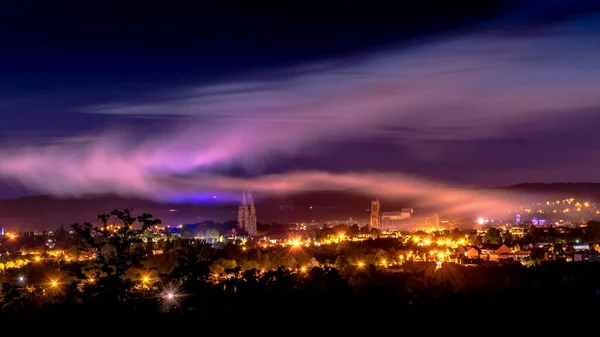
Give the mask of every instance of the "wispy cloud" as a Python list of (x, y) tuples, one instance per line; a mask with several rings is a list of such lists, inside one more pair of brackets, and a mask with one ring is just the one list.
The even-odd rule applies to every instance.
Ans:
[(122, 135), (109, 132), (100, 138), (83, 143), (57, 144), (51, 147), (21, 149), (8, 147), (0, 156), (0, 174), (19, 181), (31, 188), (55, 194), (118, 193), (163, 199), (209, 191), (244, 189), (250, 183), (256, 190), (288, 192), (307, 189), (355, 187), (372, 192), (372, 185), (391, 194), (436, 195), (431, 199), (456, 209), (475, 197), (472, 193), (446, 187), (432, 188), (424, 181), (402, 175), (384, 176), (365, 174), (292, 173), (249, 180), (216, 176), (196, 176), (197, 171), (227, 164), (246, 165), (282, 153), (293, 153), (332, 138), (343, 140), (379, 136), (399, 142), (418, 152), (423, 141), (476, 141), (505, 136), (520, 126), (534, 127), (538, 130), (552, 130), (568, 116), (591, 107), (600, 107), (600, 46), (598, 33), (569, 23), (521, 36), (497, 34), (492, 32), (454, 38), (412, 48), (371, 54), (352, 64), (333, 62), (317, 69), (284, 69), (280, 75), (261, 81), (259, 76), (202, 87), (185, 88), (142, 103), (117, 103), (88, 107), (85, 111), (92, 113), (149, 116), (185, 116), (174, 121), (178, 126), (160, 134), (150, 134), (140, 143), (129, 143)]

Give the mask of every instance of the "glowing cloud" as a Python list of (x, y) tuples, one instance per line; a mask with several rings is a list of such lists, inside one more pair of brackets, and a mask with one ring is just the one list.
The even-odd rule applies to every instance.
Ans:
[[(474, 141), (503, 136), (510, 133), (515, 126), (524, 124), (542, 130), (551, 130), (578, 111), (600, 106), (600, 68), (596, 66), (600, 55), (599, 45), (587, 42), (598, 38), (598, 34), (565, 24), (523, 36), (505, 35), (494, 32), (445, 40), (426, 46), (369, 55), (361, 62), (321, 68), (313, 72), (286, 70), (276, 79), (261, 81), (243, 80), (204, 87), (183, 89), (176, 94), (142, 104), (122, 103), (89, 107), (87, 113), (134, 115), (171, 115), (186, 116), (173, 121), (174, 127), (159, 135), (151, 134), (140, 142), (131, 142), (111, 132), (87, 142), (58, 142), (49, 147), (23, 148), (6, 148), (0, 155), (0, 174), (37, 190), (58, 195), (72, 195), (116, 193), (162, 200), (171, 200), (202, 193), (221, 191), (236, 192), (250, 185), (254, 190), (285, 193), (308, 189), (357, 187), (368, 192), (385, 191), (390, 194), (421, 196), (453, 208), (464, 207), (476, 197), (469, 191), (435, 185), (414, 177), (360, 173), (334, 175), (322, 172), (305, 172), (270, 175), (248, 180), (197, 173), (227, 165), (250, 166), (282, 153), (289, 154), (329, 139), (353, 139), (360, 137), (384, 136), (418, 152), (424, 141)], [(497, 206), (497, 199), (488, 203)]]

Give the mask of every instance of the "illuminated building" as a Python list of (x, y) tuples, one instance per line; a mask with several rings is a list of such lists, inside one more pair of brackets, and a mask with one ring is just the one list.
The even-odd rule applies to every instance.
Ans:
[(245, 191), (243, 194), (242, 203), (238, 210), (238, 228), (242, 228), (246, 230), (249, 236), (257, 236), (257, 219), (255, 205), (252, 196), (250, 192), (248, 192), (248, 200), (247, 200)]
[(410, 218), (414, 211), (412, 208), (404, 208), (400, 211), (392, 212), (382, 212), (380, 215), (380, 223), (381, 229), (386, 230), (393, 230), (393, 228), (403, 224), (405, 220)]
[(243, 192), (242, 203), (239, 207), (238, 214), (238, 228), (244, 229), (245, 228), (246, 216), (247, 205), (246, 196), (245, 192)]
[(509, 233), (510, 232), (512, 236), (519, 238), (523, 237), (525, 234), (525, 228), (521, 227), (513, 227), (509, 229)]
[(255, 205), (251, 194), (249, 191), (249, 202), (248, 219), (246, 225), (246, 229), (250, 237), (251, 236), (256, 236), (257, 234), (257, 219)]
[(378, 200), (373, 200), (371, 203), (370, 225), (371, 228), (380, 229), (380, 201)]
[(537, 217), (533, 217), (531, 220), (532, 225), (544, 225), (546, 224), (546, 220), (544, 219), (538, 219)]
[(440, 224), (439, 216), (436, 214), (425, 216), (414, 216), (414, 208), (403, 208), (399, 211), (387, 212), (380, 212), (381, 205), (379, 200), (373, 200), (371, 204), (370, 227), (384, 231), (414, 231), (423, 230), (425, 231), (439, 228)]
[(382, 221), (382, 230), (391, 231), (413, 232), (422, 230), (423, 231), (435, 230), (439, 229), (440, 222), (438, 214), (434, 214), (430, 215), (416, 215), (418, 216), (411, 215), (410, 217), (403, 219)]

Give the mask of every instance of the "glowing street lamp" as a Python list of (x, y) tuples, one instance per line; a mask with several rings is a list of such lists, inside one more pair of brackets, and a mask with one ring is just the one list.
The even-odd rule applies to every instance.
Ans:
[(176, 305), (178, 304), (178, 302), (180, 295), (175, 287), (171, 286), (164, 290), (164, 291), (161, 296), (165, 304)]

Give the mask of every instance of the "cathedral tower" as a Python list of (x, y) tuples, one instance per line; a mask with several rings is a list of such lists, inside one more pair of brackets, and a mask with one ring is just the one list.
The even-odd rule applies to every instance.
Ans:
[(378, 200), (373, 200), (371, 203), (370, 225), (371, 228), (380, 229), (380, 201)]

